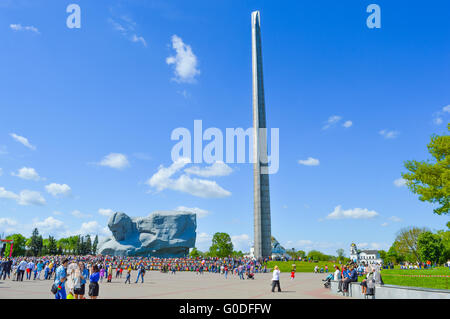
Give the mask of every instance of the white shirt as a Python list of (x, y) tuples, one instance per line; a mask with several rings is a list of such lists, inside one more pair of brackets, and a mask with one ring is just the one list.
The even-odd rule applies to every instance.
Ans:
[(336, 271), (334, 273), (334, 279), (335, 281), (339, 280), (340, 270), (336, 269)]
[(279, 281), (280, 270), (274, 270), (273, 272), (273, 276), (272, 280), (275, 281)]

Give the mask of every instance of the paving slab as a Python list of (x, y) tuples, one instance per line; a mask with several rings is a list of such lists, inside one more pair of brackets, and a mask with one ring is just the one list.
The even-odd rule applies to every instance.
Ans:
[[(99, 283), (100, 287), (99, 299), (224, 299), (339, 299), (347, 297), (332, 294), (329, 289), (324, 288), (322, 280), (325, 276), (312, 273), (297, 273), (295, 279), (291, 281), (289, 273), (281, 273), (280, 280), (282, 292), (271, 293), (271, 283), (272, 273), (256, 274), (254, 280), (241, 280), (236, 276), (230, 274), (226, 280), (222, 274), (205, 273), (201, 275), (191, 272), (178, 272), (174, 275), (169, 273), (162, 273), (158, 271), (147, 271), (144, 278), (144, 283), (135, 283), (137, 272), (133, 271), (131, 284), (125, 284), (125, 276), (120, 279), (113, 278), (112, 282), (107, 284), (106, 279)], [(50, 291), (52, 281), (46, 280), (26, 280), (18, 282), (6, 279), (6, 281), (0, 281), (0, 299), (48, 299), (54, 298)], [(86, 286), (86, 295), (88, 290)]]

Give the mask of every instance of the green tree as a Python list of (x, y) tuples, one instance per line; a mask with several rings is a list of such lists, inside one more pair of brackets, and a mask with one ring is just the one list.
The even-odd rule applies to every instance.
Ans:
[(226, 257), (233, 254), (233, 245), (231, 241), (231, 237), (226, 233), (218, 233), (220, 232), (213, 234), (212, 244), (209, 250), (209, 253), (211, 257)]
[(447, 231), (443, 230), (439, 230), (437, 233), (437, 235), (441, 238), (443, 246), (444, 246), (439, 263), (442, 264), (443, 264), (449, 260), (450, 260), (450, 232), (448, 229)]
[(92, 254), (96, 255), (97, 253), (98, 244), (99, 240), (98, 239), (98, 235), (96, 235), (92, 246)]
[(43, 241), (42, 236), (40, 236), (37, 228), (35, 228), (32, 233), (32, 234), (29, 247), (31, 251), (33, 256), (39, 256), (43, 246)]
[[(405, 162), (405, 168), (410, 172), (401, 174), (406, 181), (406, 184), (413, 193), (419, 195), (419, 200), (428, 202), (440, 205), (432, 211), (437, 214), (448, 214), (450, 210), (450, 135), (433, 135), (430, 142), (427, 147), (433, 158), (433, 162), (427, 161), (418, 162), (414, 160)], [(447, 129), (450, 131), (450, 122)]]
[(85, 254), (91, 254), (92, 252), (92, 244), (90, 235), (88, 234), (86, 237), (86, 241)]
[(191, 251), (189, 255), (192, 258), (197, 258), (201, 256), (202, 254), (195, 246)]
[(336, 250), (337, 256), (337, 260), (343, 262), (344, 262), (345, 258), (345, 250), (341, 248)]
[(427, 231), (420, 234), (417, 243), (417, 247), (418, 253), (422, 262), (430, 261), (434, 263), (439, 262), (440, 257), (444, 250), (444, 246), (442, 240), (440, 236)]
[[(13, 257), (20, 256), (24, 256), (26, 252), (26, 242), (27, 240), (23, 235), (19, 234), (13, 234), (11, 235), (6, 237), (6, 239), (11, 240), (13, 240), (13, 248), (12, 255)], [(9, 256), (10, 252), (10, 244), (7, 244), (5, 251), (5, 256)]]
[(412, 262), (420, 260), (419, 254), (417, 250), (417, 243), (419, 235), (424, 232), (429, 230), (425, 228), (411, 227), (407, 227), (401, 229), (397, 234), (395, 241), (396, 245), (396, 250), (399, 255), (403, 255), (403, 258), (407, 260)]
[(49, 235), (47, 248), (49, 256), (50, 255), (56, 255), (58, 253), (57, 248), (57, 243), (54, 237), (50, 236)]

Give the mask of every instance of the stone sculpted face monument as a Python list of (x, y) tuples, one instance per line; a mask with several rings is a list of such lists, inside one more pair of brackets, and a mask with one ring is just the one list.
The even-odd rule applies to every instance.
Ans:
[(167, 258), (172, 257), (183, 257), (189, 254), (189, 248), (195, 247), (196, 233), (196, 214), (188, 212), (168, 211), (157, 211), (146, 217), (131, 218), (126, 214), (119, 212), (114, 213), (109, 219), (108, 226), (113, 235), (99, 243), (98, 253), (103, 255), (124, 256), (146, 256), (163, 257)]

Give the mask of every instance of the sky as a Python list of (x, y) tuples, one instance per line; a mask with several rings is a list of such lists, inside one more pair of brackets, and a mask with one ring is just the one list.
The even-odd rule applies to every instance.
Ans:
[[(187, 210), (197, 213), (197, 248), (207, 250), (216, 231), (230, 234), (236, 250), (249, 251), (253, 236), (253, 168), (251, 163), (200, 162), (172, 161), (171, 151), (177, 142), (170, 138), (176, 128), (186, 128), (194, 137), (194, 120), (202, 120), (203, 129), (218, 128), (225, 134), (226, 128), (250, 128), (252, 124), (251, 11), (260, 10), (267, 127), (279, 129), (279, 171), (270, 175), (272, 234), (284, 247), (335, 254), (337, 249), (344, 248), (348, 256), (351, 242), (368, 249), (388, 249), (401, 227), (414, 226), (443, 229), (450, 218), (433, 214), (434, 205), (422, 202), (406, 188), (401, 178), (404, 160), (430, 160), (426, 146), (432, 134), (448, 134), (446, 128), (450, 118), (450, 31), (448, 25), (448, 1), (349, 1), (344, 4), (333, 1), (174, 1), (0, 0), (0, 234), (21, 233), (29, 237), (34, 226), (45, 236), (52, 235), (58, 237), (79, 234), (110, 236), (107, 224), (111, 212), (120, 211), (133, 217), (144, 216), (159, 210)], [(381, 28), (368, 28), (366, 7), (374, 2), (380, 9)], [(74, 11), (65, 11), (71, 3), (80, 7), (80, 28), (68, 28), (67, 19)]]

